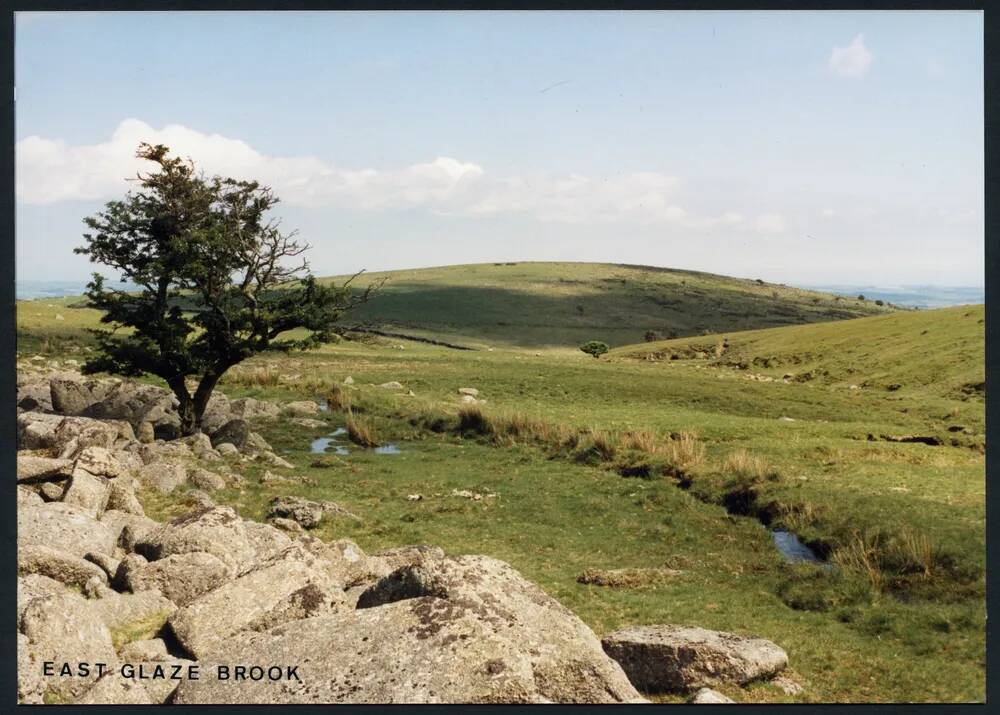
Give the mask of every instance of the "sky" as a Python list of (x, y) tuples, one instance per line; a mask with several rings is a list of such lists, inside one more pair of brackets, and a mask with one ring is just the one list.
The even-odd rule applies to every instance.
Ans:
[(973, 11), (603, 12), (364, 12), (18, 13), (16, 21), (16, 105), (17, 277), (30, 280), (86, 278), (95, 267), (71, 249), (83, 244), (83, 220), (133, 187), (125, 178), (146, 167), (133, 157), (139, 141), (163, 143), (212, 174), (261, 180), (282, 198), (274, 213), (312, 247), (309, 255), (315, 275), (492, 261), (563, 260), (623, 262), (690, 269), (789, 283), (980, 285), (984, 283), (983, 14)]

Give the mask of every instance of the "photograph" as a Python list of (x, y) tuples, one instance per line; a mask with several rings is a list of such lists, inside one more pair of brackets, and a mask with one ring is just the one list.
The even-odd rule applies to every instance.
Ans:
[(16, 570), (17, 705), (641, 704), (788, 704), (804, 713), (819, 704), (985, 703), (987, 698), (986, 283), (987, 92), (984, 9), (717, 9), (582, 10), (92, 9), (11, 11), (13, 265), (11, 425), (17, 492), (8, 541)]

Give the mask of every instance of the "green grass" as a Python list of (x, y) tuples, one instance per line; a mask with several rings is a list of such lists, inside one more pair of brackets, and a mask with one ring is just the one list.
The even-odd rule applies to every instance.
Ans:
[[(261, 356), (227, 374), (220, 387), (229, 394), (282, 399), (323, 397), (335, 390), (382, 443), (399, 442), (402, 454), (381, 456), (352, 445), (349, 457), (307, 454), (309, 441), (347, 422), (345, 412), (324, 413), (329, 427), (312, 431), (280, 421), (262, 427), (263, 434), (314, 483), (258, 485), (254, 466), (242, 491), (230, 488), (215, 495), (250, 518), (262, 518), (271, 496), (288, 493), (338, 502), (365, 521), (331, 520), (317, 530), (325, 538), (348, 536), (369, 550), (419, 541), (441, 545), (450, 553), (484, 553), (506, 560), (578, 614), (599, 633), (640, 623), (684, 623), (762, 635), (784, 647), (806, 692), (794, 699), (765, 684), (726, 692), (743, 701), (967, 701), (985, 698), (985, 528), (984, 404), (976, 385), (985, 375), (981, 305), (628, 346), (596, 361), (572, 347), (541, 349), (528, 345), (467, 352), (396, 340), (344, 342), (294, 356)], [(97, 315), (34, 303), (18, 303), (19, 351), (80, 359), (87, 337), (78, 329)], [(843, 568), (834, 572), (782, 562), (757, 517), (788, 529), (833, 555)], [(584, 569), (677, 568), (684, 574), (633, 589), (578, 584)], [(679, 432), (696, 432), (705, 454), (681, 478), (663, 470)], [(486, 404), (460, 428), (459, 387), (477, 387)], [(159, 517), (185, 509), (178, 496), (143, 495), (149, 514)], [(943, 446), (881, 441), (880, 435), (934, 435)], [(500, 494), (477, 502), (450, 496), (454, 488)], [(649, 479), (621, 477), (618, 468), (649, 463)], [(782, 374), (813, 372), (810, 380), (782, 382)], [(405, 385), (400, 393), (376, 387), (393, 379)], [(724, 337), (729, 347), (714, 355)]]
[(639, 266), (592, 263), (519, 262), (478, 264), (364, 274), (356, 281), (359, 287), (384, 278), (385, 286), (371, 302), (350, 314), (347, 324), (366, 321), (382, 329), (465, 344), (528, 347), (577, 346), (589, 340), (600, 340), (612, 346), (640, 342), (648, 329), (668, 337), (825, 321), (883, 313), (893, 309), (867, 302), (773, 284), (698, 272)]

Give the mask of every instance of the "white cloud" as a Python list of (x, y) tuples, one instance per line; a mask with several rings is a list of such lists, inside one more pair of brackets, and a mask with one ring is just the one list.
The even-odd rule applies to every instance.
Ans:
[(755, 218), (752, 225), (754, 231), (764, 234), (778, 234), (784, 232), (786, 226), (784, 217), (776, 213), (762, 213)]
[(644, 224), (669, 224), (689, 229), (743, 228), (772, 233), (783, 229), (782, 217), (770, 214), (760, 216), (750, 225), (737, 211), (696, 217), (677, 204), (678, 178), (657, 172), (639, 172), (592, 177), (574, 174), (560, 176), (540, 173), (509, 177), (494, 177), (478, 164), (444, 156), (428, 162), (390, 169), (342, 169), (316, 157), (268, 157), (240, 140), (204, 133), (176, 124), (157, 129), (135, 118), (122, 121), (108, 140), (96, 144), (71, 146), (62, 141), (30, 136), (16, 144), (17, 200), (29, 204), (49, 204), (70, 200), (101, 200), (121, 196), (129, 187), (126, 179), (152, 167), (133, 155), (140, 141), (166, 144), (177, 155), (193, 158), (206, 173), (258, 180), (273, 187), (284, 203), (309, 207), (330, 206), (357, 211), (418, 209), (445, 216), (486, 217), (502, 215), (527, 215), (543, 221), (566, 223), (629, 221)]
[(834, 218), (837, 212), (832, 208), (824, 208), (821, 212), (821, 217), (828, 220)]
[(848, 46), (844, 47), (834, 46), (828, 61), (829, 67), (836, 75), (847, 77), (862, 77), (868, 73), (873, 61), (873, 56), (864, 43), (863, 34), (858, 34)]

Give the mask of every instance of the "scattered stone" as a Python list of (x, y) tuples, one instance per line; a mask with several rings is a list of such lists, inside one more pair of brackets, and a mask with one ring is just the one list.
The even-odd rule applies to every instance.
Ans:
[(89, 552), (85, 555), (84, 559), (96, 565), (102, 569), (106, 575), (108, 579), (114, 578), (121, 561), (107, 554), (93, 552)]
[(327, 427), (326, 423), (321, 420), (301, 417), (298, 417), (288, 420), (293, 424), (309, 429), (321, 429)]
[(458, 557), (400, 570), (367, 591), (384, 596), (360, 610), (315, 617), (258, 633), (245, 632), (222, 642), (199, 660), (206, 669), (223, 662), (270, 665), (276, 652), (289, 662), (300, 663), (300, 682), (279, 692), (264, 682), (230, 682), (211, 679), (181, 682), (176, 694), (177, 704), (218, 702), (245, 703), (351, 702), (356, 703), (533, 703), (552, 702), (607, 703), (639, 700), (639, 696), (617, 664), (601, 651), (599, 641), (583, 622), (504, 563), (483, 557)]
[(140, 537), (135, 544), (135, 551), (152, 561), (176, 554), (199, 552), (209, 553), (221, 559), (233, 573), (241, 573), (253, 563), (255, 554), (242, 520), (231, 507), (220, 506), (210, 509), (198, 510), (161, 525), (153, 531)]
[(289, 519), (295, 522), (305, 529), (310, 529), (320, 524), (324, 511), (324, 505), (294, 496), (280, 496), (272, 499), (268, 509), (268, 516), (273, 517)]
[(173, 555), (151, 562), (136, 554), (129, 554), (120, 564), (112, 583), (118, 588), (134, 592), (157, 590), (178, 606), (185, 606), (205, 594), (214, 590), (232, 578), (232, 571), (222, 560), (211, 554), (203, 552), (193, 552)]
[(140, 469), (138, 475), (141, 480), (151, 485), (158, 491), (162, 493), (171, 493), (178, 487), (186, 482), (188, 477), (187, 472), (182, 464), (160, 461), (155, 461), (144, 466)]
[(148, 590), (122, 594), (110, 589), (103, 597), (92, 601), (91, 608), (112, 631), (129, 628), (138, 628), (152, 632), (159, 630), (173, 612), (177, 611), (177, 606), (157, 590)]
[(423, 495), (422, 495), (418, 493), (416, 494), (410, 494), (407, 496), (407, 500), (410, 501), (420, 501), (424, 499)]
[(220, 442), (215, 448), (220, 455), (224, 457), (229, 457), (240, 454), (238, 448), (233, 444), (229, 442)]
[(106, 573), (97, 565), (80, 557), (42, 546), (23, 546), (18, 549), (17, 561), (18, 575), (40, 574), (64, 584), (82, 587), (92, 578), (96, 576), (106, 585), (108, 580)]
[(61, 594), (66, 592), (66, 586), (61, 582), (42, 574), (27, 574), (17, 576), (17, 618), (19, 619), (30, 602), (38, 598)]
[(275, 517), (268, 518), (268, 523), (273, 526), (284, 531), (296, 534), (304, 533), (304, 528), (297, 522), (289, 518)]
[(61, 503), (51, 503), (35, 506), (20, 506), (18, 510), (18, 547), (37, 545), (82, 558), (89, 551), (113, 554), (118, 534), (86, 512), (78, 507)]
[(118, 672), (107, 672), (91, 687), (80, 697), (75, 700), (73, 704), (82, 705), (144, 705), (155, 704), (142, 681), (122, 677)]
[(602, 640), (605, 652), (621, 664), (633, 685), (647, 692), (684, 691), (725, 683), (742, 684), (754, 680), (773, 676), (787, 665), (787, 654), (771, 641), (693, 627), (672, 625), (651, 625), (618, 630)]
[(119, 651), (119, 654), (123, 661), (131, 663), (149, 661), (155, 662), (168, 660), (170, 659), (165, 640), (158, 638), (142, 640), (132, 641), (123, 645)]
[(343, 384), (348, 385), (352, 385), (354, 384), (354, 380), (352, 376), (348, 376), (344, 379)]
[[(19, 510), (23, 506), (28, 506), (41, 505), (43, 501), (42, 497), (36, 492), (22, 486), (18, 486), (17, 491), (17, 506)], [(61, 498), (62, 490), (61, 486), (54, 485), (58, 493), (56, 497), (47, 501), (55, 501)], [(41, 487), (42, 490), (52, 483), (44, 483)]]
[(227, 422), (217, 430), (211, 434), (210, 441), (213, 447), (218, 448), (219, 444), (228, 443), (238, 449), (244, 445), (249, 437), (250, 431), (249, 424), (243, 419), (234, 419)]
[[(112, 669), (118, 664), (109, 629), (89, 606), (88, 601), (78, 594), (67, 592), (62, 594), (36, 599), (29, 603), (20, 621), (20, 629), (29, 640), (26, 651), (38, 664), (47, 661), (77, 663), (89, 663), (104, 662)], [(74, 677), (45, 679), (48, 692), (65, 701), (79, 697), (97, 681), (96, 669), (92, 669), (91, 674), (86, 676), (78, 674)]]
[(217, 505), (214, 500), (204, 491), (200, 489), (192, 489), (183, 496), (184, 503), (196, 509), (209, 509)]
[(478, 389), (474, 388), (463, 387), (458, 389), (458, 393), (464, 395), (475, 397), (478, 397), (479, 393)]
[(271, 466), (281, 468), (294, 469), (295, 465), (280, 457), (269, 450), (257, 455), (257, 459)]
[(154, 442), (155, 439), (154, 424), (148, 421), (143, 421), (140, 425), (136, 435), (139, 442), (148, 444)]
[(188, 476), (188, 482), (199, 489), (207, 491), (214, 491), (225, 488), (226, 484), (224, 478), (217, 474), (200, 468), (195, 468)]
[(46, 502), (57, 502), (62, 500), (65, 490), (65, 483), (45, 482), (39, 486), (39, 493)]
[(75, 468), (61, 498), (64, 504), (78, 506), (94, 517), (98, 517), (106, 508), (109, 497), (109, 484), (107, 479), (93, 475), (84, 469)]
[(146, 516), (118, 510), (109, 509), (100, 516), (100, 523), (112, 533), (113, 543), (127, 551), (133, 551), (136, 540), (158, 528), (159, 524)]
[(265, 419), (278, 417), (280, 413), (280, 409), (276, 404), (247, 397), (235, 400), (230, 403), (230, 413), (236, 417), (244, 419)]
[(17, 454), (17, 482), (24, 482), (35, 481), (57, 477), (67, 477), (72, 473), (73, 461), (64, 459), (56, 459), (39, 456)]
[(144, 515), (144, 510), (135, 493), (135, 484), (131, 478), (120, 478), (112, 481), (109, 486), (107, 502), (105, 508), (109, 510), (114, 510), (139, 515)]
[(405, 388), (400, 382), (396, 381), (390, 381), (378, 385), (378, 387), (385, 389), (392, 390), (401, 390)]
[(735, 701), (720, 693), (707, 687), (703, 687), (697, 691), (693, 697), (688, 701), (692, 704), (735, 704)]
[(314, 401), (308, 400), (304, 401), (297, 401), (291, 402), (285, 405), (282, 411), (285, 415), (296, 417), (307, 417), (319, 414), (320, 410), (319, 404)]
[(341, 584), (334, 582), (320, 569), (316, 568), (318, 559), (300, 546), (292, 546), (268, 561), (255, 567), (240, 577), (197, 599), (178, 611), (169, 621), (171, 629), (186, 650), (200, 660), (229, 636), (245, 629), (265, 630), (290, 620), (309, 617), (333, 610), (347, 609)]
[(786, 675), (779, 675), (769, 682), (787, 695), (794, 696), (801, 695), (804, 691), (802, 685)]

